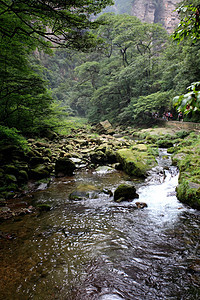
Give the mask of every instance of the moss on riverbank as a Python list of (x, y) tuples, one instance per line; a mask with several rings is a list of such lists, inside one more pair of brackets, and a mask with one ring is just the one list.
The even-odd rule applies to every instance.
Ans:
[(180, 201), (189, 205), (194, 208), (200, 209), (200, 136), (199, 132), (193, 132), (186, 138), (178, 144), (172, 157), (173, 163), (177, 165), (179, 169), (180, 173), (179, 178), (179, 184), (177, 188), (177, 196)]

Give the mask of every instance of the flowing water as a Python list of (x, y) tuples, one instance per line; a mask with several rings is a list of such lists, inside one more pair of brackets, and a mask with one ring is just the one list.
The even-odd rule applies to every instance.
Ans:
[[(15, 238), (11, 240), (1, 239), (0, 255), (1, 261), (1, 270), (0, 299), (50, 299), (89, 300), (93, 299), (104, 300), (137, 299), (141, 300), (174, 299), (200, 299), (200, 249), (198, 244), (200, 235), (200, 215), (198, 211), (186, 207), (177, 200), (175, 191), (178, 181), (178, 173), (177, 168), (171, 165), (170, 157), (166, 155), (165, 151), (160, 151), (159, 166), (152, 170), (145, 181), (139, 181), (130, 178), (121, 171), (78, 172), (74, 177), (56, 179), (48, 189), (34, 192), (34, 203), (48, 203), (53, 207), (50, 211), (19, 217), (3, 223), (1, 227), (1, 231), (11, 233)], [(100, 191), (105, 189), (114, 191), (120, 183), (129, 183), (135, 185), (140, 199), (130, 202), (115, 203), (112, 197)], [(69, 194), (81, 184), (94, 185), (98, 190), (89, 193), (89, 198), (76, 201), (69, 200)], [(141, 209), (136, 208), (135, 201), (146, 202), (148, 207)]]

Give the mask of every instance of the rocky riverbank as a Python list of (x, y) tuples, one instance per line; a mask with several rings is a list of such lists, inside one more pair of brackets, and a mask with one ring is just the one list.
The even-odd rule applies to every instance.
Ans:
[[(156, 157), (158, 154), (158, 147), (169, 148), (169, 152), (173, 153), (173, 163), (178, 165), (180, 172), (179, 185), (177, 189), (178, 198), (182, 201), (196, 208), (200, 208), (200, 177), (199, 162), (200, 146), (199, 131), (192, 132), (164, 129), (138, 130), (131, 128), (124, 130), (117, 128), (113, 130), (108, 126), (98, 126), (90, 130), (86, 129), (73, 130), (69, 136), (52, 135), (51, 138), (35, 139), (28, 139), (28, 150), (25, 151), (13, 145), (6, 144), (0, 148), (0, 160), (1, 164), (0, 173), (0, 219), (9, 218), (15, 215), (34, 212), (35, 208), (31, 204), (31, 192), (39, 188), (46, 188), (55, 177), (68, 176), (72, 176), (76, 170), (85, 169), (94, 169), (100, 166), (107, 166), (125, 171), (129, 176), (141, 177), (145, 178), (150, 169), (157, 164)], [(25, 196), (30, 199), (23, 203), (17, 200)]]

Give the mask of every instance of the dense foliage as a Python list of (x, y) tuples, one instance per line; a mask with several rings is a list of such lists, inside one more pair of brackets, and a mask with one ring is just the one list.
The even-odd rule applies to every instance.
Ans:
[[(173, 42), (161, 25), (142, 23), (135, 17), (125, 14), (105, 13), (97, 17), (93, 17), (108, 5), (112, 4), (112, 0), (47, 1), (5, 0), (0, 2), (0, 35), (1, 39), (0, 50), (0, 125), (15, 128), (26, 134), (39, 134), (47, 128), (54, 128), (62, 123), (66, 115), (77, 115), (87, 117), (93, 123), (103, 120), (108, 119), (112, 122), (126, 124), (151, 124), (155, 121), (154, 116), (155, 111), (161, 117), (165, 111), (172, 110), (175, 119), (177, 115), (172, 104), (173, 96), (183, 94), (174, 98), (174, 104), (187, 115), (188, 120), (199, 121), (199, 77), (200, 71), (199, 10), (198, 1), (182, 1), (178, 9), (181, 17), (181, 22), (173, 37), (180, 43)], [(125, 1), (117, 0), (114, 7), (121, 13), (130, 9), (131, 1)], [(189, 86), (189, 93), (183, 95)], [(190, 39), (181, 41), (185, 36)], [(56, 46), (60, 49), (52, 51)]]
[[(194, 48), (193, 55), (194, 58), (194, 54), (197, 60), (199, 55), (198, 47), (200, 36), (200, 8), (199, 1), (195, 0), (191, 0), (187, 1), (183, 0), (179, 5), (177, 10), (181, 18), (181, 20), (178, 26), (173, 35), (174, 39), (179, 42), (184, 39), (188, 39), (191, 41), (191, 45)], [(175, 106), (176, 106), (178, 111), (182, 111), (186, 115), (190, 114), (194, 114), (196, 111), (196, 116), (199, 116), (200, 108), (200, 92), (199, 85), (200, 87), (199, 77), (199, 72), (195, 77), (193, 82), (187, 87), (188, 92), (187, 94), (183, 94), (179, 96), (174, 97), (173, 101)], [(188, 72), (192, 72), (194, 67), (190, 64), (187, 65), (191, 67), (188, 68)]]
[[(172, 99), (178, 93), (184, 93), (189, 84), (198, 80), (200, 71), (199, 66), (200, 50), (198, 41), (193, 45), (191, 41), (177, 44), (171, 40), (161, 25), (142, 23), (135, 17), (124, 14), (122, 15), (116, 15), (109, 13), (100, 16), (98, 21), (106, 23), (100, 27), (95, 32), (99, 37), (104, 39), (104, 43), (97, 47), (95, 51), (85, 54), (78, 54), (75, 52), (63, 52), (57, 51), (54, 61), (45, 60), (45, 65), (48, 69), (47, 75), (55, 97), (62, 102), (68, 112), (88, 117), (92, 123), (107, 119), (113, 122), (121, 123), (150, 124), (156, 120), (153, 118), (154, 112), (158, 112), (161, 117), (165, 111), (172, 110), (175, 118), (177, 115), (173, 108)], [(188, 116), (189, 121), (193, 116), (191, 112)], [(59, 77), (60, 83), (55, 85)], [(195, 120), (199, 120), (196, 114)]]
[(83, 0), (81, 1), (48, 1), (18, 0), (14, 1), (8, 0), (0, 1), (0, 36), (1, 40), (0, 49), (0, 67), (1, 71), (0, 78), (0, 125), (17, 128), (24, 133), (38, 132), (44, 127), (51, 125), (49, 121), (49, 116), (54, 112), (55, 104), (52, 108), (53, 100), (47, 88), (45, 80), (42, 78), (43, 72), (40, 65), (36, 64), (32, 56), (33, 50), (37, 55), (43, 50), (49, 53), (53, 51), (50, 48), (60, 45), (64, 47), (76, 49), (87, 49), (94, 46), (98, 42), (96, 38), (89, 30), (91, 28), (97, 28), (98, 22), (91, 20), (91, 15), (98, 13), (107, 5), (112, 3), (112, 0), (92, 1)]
[(179, 5), (177, 9), (178, 12), (181, 19), (181, 20), (178, 26), (173, 35), (174, 35), (174, 39), (179, 41), (184, 39), (187, 38), (191, 39), (194, 43), (196, 40), (200, 39), (200, 8), (199, 1), (197, 0), (185, 0), (178, 4)]

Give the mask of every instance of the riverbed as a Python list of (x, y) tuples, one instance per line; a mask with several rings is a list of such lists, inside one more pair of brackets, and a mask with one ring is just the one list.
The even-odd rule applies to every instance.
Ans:
[[(44, 299), (91, 300), (95, 299), (104, 300), (131, 299), (135, 300), (180, 299), (200, 299), (200, 249), (199, 245), (200, 229), (200, 216), (199, 212), (182, 204), (177, 200), (175, 190), (178, 183), (178, 171), (176, 167), (171, 165), (171, 159), (165, 150), (160, 150), (158, 161), (158, 166), (149, 172), (149, 176), (144, 180), (131, 178), (121, 171), (103, 169), (98, 171), (92, 170), (84, 170), (76, 172), (74, 176), (55, 179), (48, 189), (39, 189), (33, 195), (33, 204), (47, 204), (51, 206), (50, 210), (17, 217), (2, 223), (0, 230), (11, 235), (12, 239), (1, 239), (0, 255), (1, 263), (1, 299)], [(140, 199), (119, 203), (113, 202), (113, 197), (102, 190), (114, 191), (120, 183), (127, 183), (135, 186)], [(81, 184), (93, 186), (97, 189), (88, 194), (88, 197), (81, 200), (69, 200), (69, 195)], [(135, 202), (144, 202), (148, 205), (143, 209), (138, 209)]]

